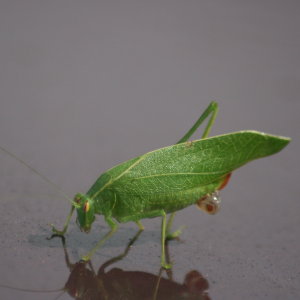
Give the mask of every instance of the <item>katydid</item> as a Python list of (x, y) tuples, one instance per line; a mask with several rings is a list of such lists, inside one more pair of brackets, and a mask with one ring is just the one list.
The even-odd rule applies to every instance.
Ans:
[[(70, 212), (62, 230), (58, 230), (52, 225), (53, 235), (65, 235), (71, 218), (75, 208), (77, 212), (77, 223), (82, 231), (88, 233), (95, 219), (95, 215), (103, 215), (106, 222), (109, 226), (110, 230), (87, 255), (83, 256), (83, 260), (89, 260), (96, 250), (109, 238), (115, 233), (118, 227), (117, 222), (122, 223), (132, 221), (138, 224), (139, 229), (144, 229), (140, 220), (146, 218), (162, 217), (161, 234), (161, 264), (165, 269), (170, 267), (165, 258), (165, 241), (167, 237), (176, 237), (179, 233), (169, 234), (170, 229), (175, 212), (193, 204), (211, 214), (218, 212), (220, 199), (219, 192), (227, 183), (231, 172), (250, 161), (277, 153), (289, 143), (290, 139), (285, 137), (271, 135), (251, 130), (235, 132), (208, 138), (209, 133), (217, 114), (218, 105), (215, 101), (211, 103), (188, 132), (179, 140), (177, 144), (152, 151), (124, 162), (108, 170), (99, 177), (86, 194), (76, 194), (72, 203)], [(209, 119), (200, 140), (188, 141), (195, 131), (208, 117)], [(165, 218), (171, 213), (168, 223)], [(36, 173), (40, 174), (34, 169), (30, 167)], [(49, 183), (51, 181), (43, 176)], [(23, 164), (28, 165), (19, 159)]]
[[(63, 230), (59, 231), (53, 225), (53, 232), (58, 235), (64, 235), (74, 210), (77, 210), (77, 223), (82, 231), (89, 233), (96, 214), (104, 216), (106, 222), (111, 229), (83, 259), (88, 261), (96, 250), (110, 237), (115, 233), (118, 227), (117, 222), (122, 223), (131, 221), (136, 222), (139, 228), (143, 229), (140, 220), (146, 218), (162, 217), (161, 234), (161, 265), (165, 268), (170, 268), (165, 259), (165, 239), (174, 215), (171, 215), (168, 227), (166, 221), (167, 213), (173, 213), (195, 203), (209, 213), (217, 211), (219, 199), (218, 191), (226, 184), (232, 171), (250, 161), (255, 159), (273, 154), (279, 151), (289, 143), (289, 138), (270, 135), (254, 131), (243, 131), (207, 138), (218, 111), (218, 106), (216, 102), (212, 102), (192, 127), (177, 144), (152, 151), (124, 162), (108, 170), (99, 177), (86, 194), (76, 194)], [(210, 117), (201, 139), (186, 143), (205, 119)]]

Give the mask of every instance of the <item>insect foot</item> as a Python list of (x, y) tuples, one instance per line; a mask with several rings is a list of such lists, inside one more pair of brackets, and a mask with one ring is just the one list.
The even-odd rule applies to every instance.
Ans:
[(65, 231), (61, 231), (56, 229), (53, 224), (50, 224), (50, 225), (52, 228), (52, 234), (51, 236), (46, 238), (48, 240), (50, 240), (55, 237), (59, 237), (63, 239), (64, 239), (64, 237)]
[(172, 268), (172, 264), (163, 263), (162, 265), (161, 263), (162, 268), (163, 268), (167, 270), (168, 270)]
[(90, 260), (90, 255), (86, 255), (81, 257), (81, 261), (82, 261), (86, 262)]
[(66, 231), (64, 230), (61, 231), (56, 229), (54, 225), (55, 224), (50, 224), (50, 225), (52, 229), (53, 235), (61, 236), (65, 236), (64, 235)]
[(166, 239), (167, 241), (177, 239), (175, 240), (179, 240), (179, 236), (181, 235), (182, 231), (185, 227), (186, 226), (181, 226), (179, 229), (173, 232), (167, 232)]

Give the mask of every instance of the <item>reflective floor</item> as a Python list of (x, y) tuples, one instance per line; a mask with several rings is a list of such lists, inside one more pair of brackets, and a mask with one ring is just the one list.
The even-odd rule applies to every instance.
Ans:
[[(173, 231), (183, 227), (180, 239), (167, 243), (168, 258), (173, 267), (168, 271), (160, 269), (160, 218), (142, 220), (145, 230), (138, 235), (138, 227), (133, 223), (122, 224), (117, 232), (92, 258), (91, 263), (81, 263), (81, 259), (109, 229), (102, 216), (98, 216), (89, 234), (81, 233), (73, 216), (64, 240), (58, 237), (51, 239), (51, 222), (61, 229), (71, 206), (59, 191), (16, 160), (0, 151), (0, 299), (26, 299), (221, 299), (283, 299), (294, 300), (300, 298), (299, 269), (300, 261), (299, 202), (299, 50), (299, 3), (295, 1), (236, 2), (231, 0), (219, 1), (110, 1), (88, 2), (77, 1), (49, 2), (9, 0), (0, 2), (0, 68), (0, 145), (11, 151), (47, 177), (69, 196), (86, 192), (102, 172), (127, 159), (176, 142), (189, 128), (212, 100), (219, 101), (220, 110), (211, 135), (247, 129), (251, 129), (291, 137), (292, 141), (283, 151), (273, 156), (252, 162), (233, 173), (229, 183), (221, 193), (221, 210), (213, 217), (192, 206), (178, 212), (174, 220)], [(194, 137), (201, 136), (201, 129)]]

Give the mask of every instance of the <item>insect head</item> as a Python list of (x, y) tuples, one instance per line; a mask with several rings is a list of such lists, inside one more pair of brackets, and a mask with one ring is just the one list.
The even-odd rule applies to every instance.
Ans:
[(94, 201), (90, 199), (85, 195), (81, 194), (76, 194), (73, 201), (79, 205), (76, 208), (77, 213), (77, 217), (76, 222), (79, 227), (81, 231), (88, 233), (90, 231), (92, 223), (94, 222), (95, 218)]

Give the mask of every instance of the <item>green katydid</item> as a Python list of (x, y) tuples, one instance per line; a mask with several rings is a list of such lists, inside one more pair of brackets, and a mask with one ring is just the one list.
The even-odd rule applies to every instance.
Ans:
[[(227, 182), (232, 171), (250, 161), (255, 159), (273, 154), (279, 151), (289, 143), (289, 138), (270, 135), (254, 131), (243, 131), (207, 138), (218, 111), (218, 106), (216, 102), (212, 102), (192, 127), (177, 144), (159, 149), (134, 158), (120, 164), (110, 169), (101, 175), (86, 194), (76, 194), (62, 232), (52, 227), (55, 234), (64, 235), (75, 208), (77, 212), (77, 223), (82, 231), (89, 232), (97, 214), (104, 216), (105, 220), (111, 229), (83, 259), (88, 261), (93, 254), (117, 229), (117, 222), (121, 223), (131, 221), (136, 222), (140, 229), (143, 229), (140, 219), (162, 216), (161, 235), (161, 265), (166, 268), (171, 267), (166, 263), (164, 246), (166, 234), (169, 229), (175, 212), (195, 203), (200, 207), (210, 213), (217, 210), (219, 202), (218, 192)], [(209, 115), (210, 117), (201, 139), (190, 142), (188, 140), (201, 124)], [(167, 213), (172, 213), (168, 226), (166, 222)]]
[[(161, 234), (161, 267), (169, 268), (165, 258), (165, 240), (169, 231), (175, 212), (193, 204), (209, 213), (214, 213), (218, 210), (219, 202), (219, 196), (218, 191), (226, 185), (232, 171), (252, 160), (270, 155), (280, 151), (290, 142), (289, 138), (271, 135), (255, 131), (241, 131), (207, 138), (217, 114), (218, 106), (216, 102), (212, 102), (192, 127), (177, 144), (152, 151), (124, 162), (108, 170), (99, 177), (86, 194), (76, 194), (72, 203), (71, 209), (62, 231), (57, 230), (52, 224), (52, 229), (55, 235), (64, 235), (66, 231), (75, 208), (77, 212), (77, 223), (82, 231), (89, 232), (97, 214), (102, 215), (111, 229), (83, 259), (88, 261), (96, 250), (109, 238), (115, 233), (118, 227), (117, 222), (122, 223), (131, 221), (136, 222), (139, 228), (143, 229), (140, 220), (146, 218), (162, 217)], [(209, 119), (201, 139), (188, 142), (191, 136), (208, 116)], [(167, 224), (166, 220), (167, 213), (172, 213)], [(171, 237), (175, 237), (179, 232), (175, 232)], [(39, 172), (30, 167), (35, 173)]]

